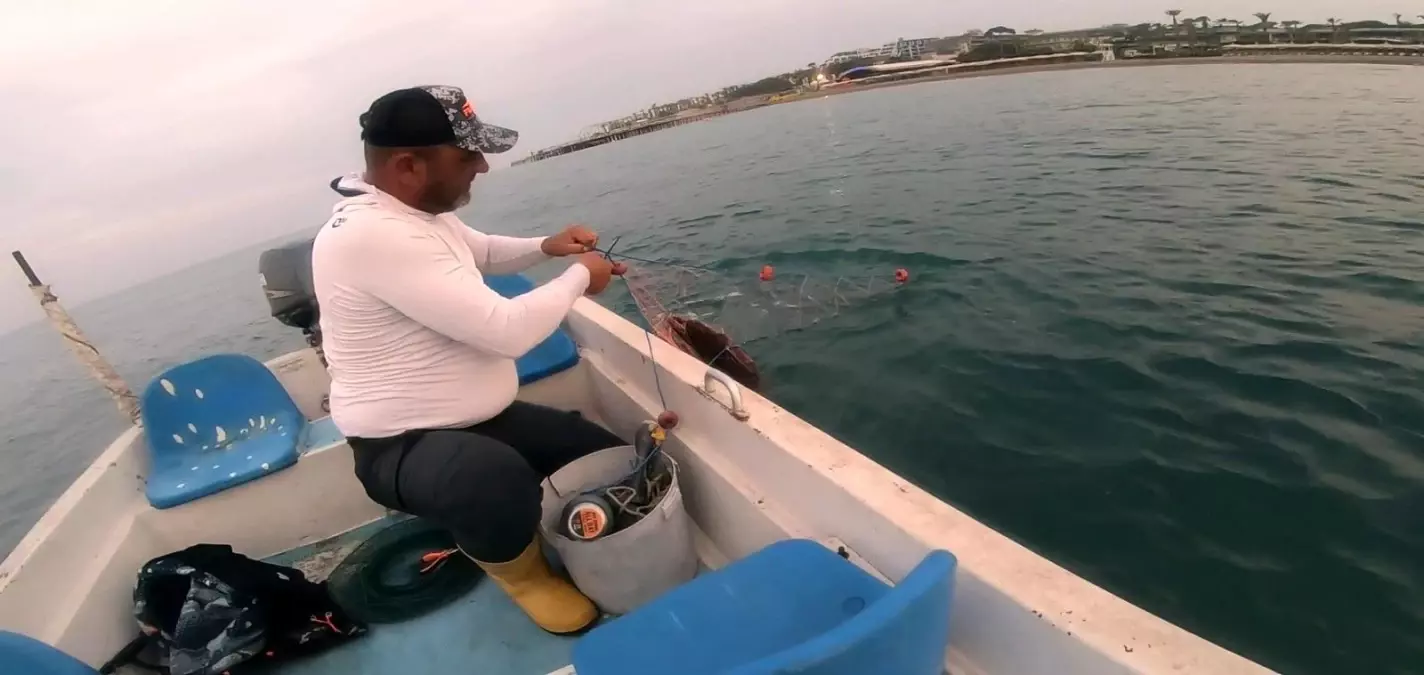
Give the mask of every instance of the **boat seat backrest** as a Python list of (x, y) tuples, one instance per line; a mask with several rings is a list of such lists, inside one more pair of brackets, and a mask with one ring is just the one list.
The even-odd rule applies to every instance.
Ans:
[(818, 543), (810, 540), (786, 540), (769, 546), (718, 571), (708, 573), (593, 631), (574, 646), (573, 666), (580, 675), (649, 675), (667, 671), (671, 663), (688, 675), (707, 673), (837, 675), (893, 673), (900, 675), (937, 675), (942, 672), (948, 638), (955, 560), (947, 551), (933, 551), (899, 584), (892, 588)]
[[(530, 384), (577, 365), (579, 358), (576, 344), (566, 331), (561, 327), (523, 356), (515, 361), (520, 385)], [(513, 298), (533, 290), (535, 286), (533, 282), (521, 275), (491, 275), (484, 278), (487, 285), (502, 296), (508, 298)]]
[(930, 554), (887, 594), (852, 618), (821, 635), (734, 672), (739, 673), (797, 673), (807, 675), (845, 675), (880, 672), (937, 675), (943, 671), (948, 642), (951, 595), (955, 561), (948, 552), (937, 551)]
[(51, 646), (27, 636), (0, 629), (0, 673), (20, 675), (97, 675), (97, 671), (89, 666)]
[(234, 354), (217, 354), (176, 366), (156, 377), (142, 393), (141, 412), (151, 458), (147, 489), (148, 501), (157, 508), (167, 508), (210, 495), (293, 465), (297, 461), (299, 443), (307, 420), (273, 373), (252, 357)]

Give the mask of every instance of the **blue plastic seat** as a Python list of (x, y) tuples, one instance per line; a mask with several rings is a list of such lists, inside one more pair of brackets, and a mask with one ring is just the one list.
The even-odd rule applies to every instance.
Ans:
[(956, 560), (946, 551), (932, 551), (900, 584), (890, 587), (818, 543), (810, 540), (785, 540), (678, 587), (629, 614), (593, 630), (574, 646), (572, 662), (579, 675), (650, 675), (675, 671), (684, 675), (796, 673), (802, 675), (940, 675), (947, 645)]
[[(579, 357), (576, 344), (566, 331), (561, 327), (525, 355), (515, 361), (520, 385), (525, 385), (545, 378), (573, 367), (578, 363)], [(486, 284), (505, 298), (513, 298), (533, 290), (536, 286), (530, 280), (521, 275), (497, 275), (484, 277)]]
[(47, 644), (26, 636), (6, 631), (0, 629), (0, 673), (22, 675), (97, 675), (97, 670)]
[(180, 505), (289, 467), (296, 463), (306, 420), (280, 382), (262, 363), (244, 355), (218, 354), (177, 366), (156, 377), (144, 391), (140, 406), (152, 460), (145, 493), (151, 505), (161, 509)]

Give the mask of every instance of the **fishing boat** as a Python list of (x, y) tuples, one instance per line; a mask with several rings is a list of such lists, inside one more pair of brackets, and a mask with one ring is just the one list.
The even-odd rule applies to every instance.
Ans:
[[(867, 663), (868, 656), (932, 651), (935, 670), (951, 674), (1262, 673), (1269, 670), (1145, 611), (1066, 570), (951, 506), (725, 375), (591, 300), (579, 300), (561, 331), (520, 360), (520, 399), (578, 412), (625, 438), (667, 409), (681, 418), (662, 446), (675, 461), (701, 572), (689, 584), (733, 589), (733, 580), (755, 577), (769, 590), (754, 605), (779, 602), (778, 617), (796, 617), (801, 600), (778, 579), (823, 579), (822, 594), (858, 584), (859, 602), (844, 602), (844, 616), (815, 618), (817, 628), (784, 638), (761, 631), (754, 662), (730, 672), (901, 673), (893, 657)], [(135, 636), (134, 575), (146, 560), (202, 542), (223, 543), (250, 557), (288, 563), (336, 559), (398, 516), (371, 502), (354, 476), (352, 453), (325, 412), (329, 380), (319, 350), (308, 348), (273, 359), (255, 371), (238, 368), (201, 379), (202, 368), (188, 363), (155, 378), (142, 398), (166, 397), (210, 410), (204, 419), (239, 419), (226, 433), (238, 440), (220, 448), (182, 447), (189, 431), (136, 424), (118, 436), (44, 515), (0, 567), (0, 628), (33, 641), (29, 655), (51, 648), (55, 658), (98, 668)], [(717, 610), (694, 640), (724, 656), (748, 650), (745, 626), (760, 627), (767, 618), (743, 612), (729, 590), (716, 598), (675, 588), (653, 601), (661, 616), (637, 608), (578, 637), (541, 632), (493, 583), (483, 583), (454, 605), (404, 623), (372, 627), (368, 635), (311, 658), (280, 666), (278, 673), (504, 673), (515, 675), (609, 672), (578, 664), (579, 649), (624, 652), (629, 672), (706, 672), (675, 660), (646, 663), (668, 632), (648, 627)], [(17, 658), (0, 640), (0, 673)], [(239, 355), (222, 355), (230, 362), (258, 362)], [(532, 285), (514, 277), (514, 294)]]

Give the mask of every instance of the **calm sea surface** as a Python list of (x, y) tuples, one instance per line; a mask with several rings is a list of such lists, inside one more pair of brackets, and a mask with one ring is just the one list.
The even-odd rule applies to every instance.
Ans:
[[(855, 306), (831, 321), (752, 345), (776, 401), (1000, 531), (1154, 613), (1282, 671), (1308, 673), (1424, 673), (1424, 99), (1424, 70), (1381, 66), (1238, 65), (1164, 67), (1008, 76), (921, 85), (773, 107), (663, 132), (484, 177), (466, 219), (479, 228), (523, 235), (581, 220), (622, 239), (618, 249), (638, 256), (679, 259), (749, 276), (764, 263), (813, 276), (911, 271), (914, 281), (887, 300)], [(121, 427), (117, 415), (52, 337), (36, 325), (0, 339), (0, 553), (6, 552)], [(260, 246), (75, 309), (75, 315), (125, 374), (138, 383), (175, 362), (220, 349), (270, 356), (302, 346), (300, 335), (268, 318), (254, 272)], [(315, 180), (310, 203), (293, 207), (293, 223), (318, 226), (329, 197)]]

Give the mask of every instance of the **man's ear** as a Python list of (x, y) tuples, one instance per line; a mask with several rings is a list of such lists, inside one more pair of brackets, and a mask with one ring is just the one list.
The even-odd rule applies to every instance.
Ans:
[(393, 167), (400, 176), (408, 177), (417, 183), (423, 182), (428, 168), (425, 161), (414, 151), (402, 151), (397, 153), (391, 159)]

